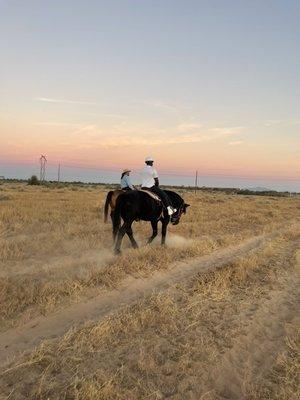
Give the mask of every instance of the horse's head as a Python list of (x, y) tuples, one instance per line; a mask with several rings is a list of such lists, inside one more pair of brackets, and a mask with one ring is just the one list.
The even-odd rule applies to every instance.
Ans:
[(182, 203), (177, 210), (171, 217), (171, 222), (174, 226), (175, 225), (179, 224), (182, 214), (186, 214), (187, 207), (191, 206), (183, 201)]
[(181, 216), (186, 213), (187, 209), (190, 205), (186, 203), (185, 202), (183, 198), (177, 193), (173, 191), (167, 190), (165, 190), (165, 191), (169, 198), (173, 207), (176, 209), (176, 212), (171, 216), (170, 221), (173, 225), (177, 225), (180, 221)]

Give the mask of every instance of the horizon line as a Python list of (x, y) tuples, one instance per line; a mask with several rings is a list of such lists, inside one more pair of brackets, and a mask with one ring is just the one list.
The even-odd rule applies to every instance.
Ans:
[[(241, 174), (237, 174), (231, 173), (228, 171), (235, 171), (232, 169), (227, 169), (228, 173), (226, 173), (226, 168), (224, 173), (218, 171), (218, 169), (207, 169), (203, 172), (201, 172), (201, 168), (195, 169), (185, 173), (181, 173), (178, 171), (161, 168), (160, 171), (161, 175), (169, 175), (169, 176), (190, 178), (194, 178), (197, 170), (198, 177), (212, 177), (233, 179), (258, 180), (285, 181), (300, 182), (300, 177), (285, 176), (281, 176), (277, 177), (265, 175)], [(104, 167), (105, 166), (100, 167), (85, 165), (77, 165), (66, 163), (56, 162), (58, 163), (47, 162), (47, 165), (53, 167), (58, 167), (59, 164), (60, 167), (97, 171), (103, 171), (112, 172), (116, 173), (120, 171), (119, 167), (112, 168)], [(6, 161), (7, 162), (0, 161), (0, 166), (1, 164), (18, 165), (22, 165), (39, 166), (38, 161), (36, 163), (24, 161), (20, 162)], [(137, 169), (133, 167), (132, 171), (134, 173), (138, 173), (142, 166)], [(223, 171), (223, 169), (219, 169), (219, 171)]]

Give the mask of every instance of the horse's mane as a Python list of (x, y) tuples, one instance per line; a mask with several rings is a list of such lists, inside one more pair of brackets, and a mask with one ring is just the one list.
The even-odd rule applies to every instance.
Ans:
[(176, 202), (176, 200), (180, 203), (184, 203), (184, 201), (182, 197), (177, 193), (174, 191), (168, 190), (164, 190), (170, 198), (171, 200), (175, 200)]

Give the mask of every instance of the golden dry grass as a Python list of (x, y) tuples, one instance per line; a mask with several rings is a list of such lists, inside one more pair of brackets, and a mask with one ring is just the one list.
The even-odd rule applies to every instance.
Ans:
[(296, 308), (299, 304), (299, 227), (291, 224), (299, 221), (300, 202), (298, 198), (277, 198), (201, 193), (184, 193), (184, 198), (192, 205), (178, 226), (170, 226), (168, 248), (161, 248), (157, 242), (152, 246), (143, 246), (151, 230), (147, 223), (136, 223), (133, 230), (141, 245), (138, 251), (130, 249), (128, 241), (124, 240), (124, 251), (121, 257), (112, 256), (111, 229), (110, 224), (104, 225), (102, 216), (105, 191), (92, 187), (55, 189), (14, 184), (3, 184), (0, 193), (0, 311), (2, 332), (14, 325), (20, 326), (37, 315), (47, 314), (67, 306), (70, 302), (83, 301), (101, 292), (105, 293), (122, 283), (130, 276), (146, 278), (159, 270), (170, 268), (175, 261), (185, 260), (211, 253), (218, 248), (241, 242), (247, 238), (266, 232), (277, 232), (277, 236), (260, 250), (250, 252), (247, 256), (218, 270), (203, 274), (159, 294), (153, 294), (102, 320), (68, 332), (65, 336), (53, 341), (45, 341), (34, 351), (13, 362), (0, 373), (0, 399), (70, 399), (74, 400), (115, 399), (198, 399), (213, 400), (246, 398), (250, 400), (285, 399), (298, 398), (299, 360), (299, 321)]
[(220, 194), (185, 194), (186, 200), (193, 205), (177, 227), (170, 226), (169, 244), (172, 250), (161, 248), (157, 243), (150, 247), (144, 246), (146, 237), (150, 235), (150, 226), (146, 223), (137, 223), (134, 227), (135, 234), (142, 246), (138, 251), (132, 251), (127, 240), (123, 240), (125, 251), (121, 257), (117, 258), (112, 255), (111, 225), (103, 223), (103, 203), (106, 192), (93, 187), (56, 189), (41, 187), (32, 187), (22, 184), (3, 184), (1, 188), (0, 231), (0, 312), (2, 329), (12, 324), (21, 324), (36, 315), (48, 313), (68, 301), (76, 301), (85, 296), (93, 296), (95, 292), (115, 286), (129, 274), (146, 276), (159, 269), (166, 268), (174, 261), (207, 254), (219, 247), (235, 243), (257, 234), (275, 229), (299, 214), (299, 199), (290, 198), (270, 198), (231, 196)]
[[(80, 329), (70, 331), (58, 341), (45, 342), (32, 353), (10, 367), (1, 376), (6, 397), (10, 392), (14, 399), (74, 399), (78, 400), (111, 399), (233, 399), (298, 399), (299, 355), (296, 314), (297, 310), (295, 287), (299, 282), (299, 266), (294, 259), (299, 244), (300, 230), (292, 230), (283, 236), (267, 244), (265, 248), (219, 270), (200, 275), (191, 281), (171, 288), (166, 292), (142, 300), (97, 324), (89, 324)], [(292, 308), (293, 314), (287, 313)]]

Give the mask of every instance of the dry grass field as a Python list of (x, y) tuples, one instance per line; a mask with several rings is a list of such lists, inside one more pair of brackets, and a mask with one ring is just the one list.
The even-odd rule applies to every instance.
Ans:
[[(4, 183), (0, 190), (0, 399), (70, 399), (74, 400), (115, 399), (201, 399), (205, 400), (246, 399), (299, 399), (299, 362), (300, 205), (300, 198), (225, 195), (221, 193), (192, 193), (181, 191), (181, 195), (191, 206), (178, 226), (170, 226), (165, 249), (159, 246), (159, 238), (150, 246), (144, 245), (151, 230), (150, 225), (144, 222), (135, 223), (133, 230), (140, 246), (138, 250), (131, 250), (127, 237), (123, 242), (123, 254), (118, 257), (112, 254), (111, 224), (103, 224), (103, 205), (106, 192), (95, 186), (46, 187)], [(24, 348), (18, 346), (18, 342), (24, 343)]]

